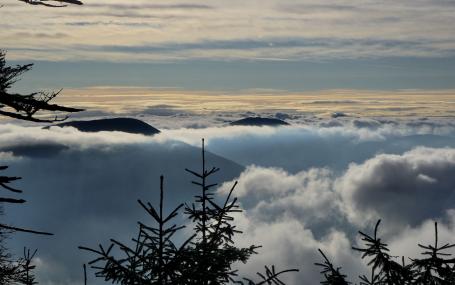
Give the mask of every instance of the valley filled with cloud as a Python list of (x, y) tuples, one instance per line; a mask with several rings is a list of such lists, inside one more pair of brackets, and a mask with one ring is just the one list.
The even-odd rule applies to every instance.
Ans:
[[(234, 192), (244, 211), (236, 215), (236, 225), (245, 232), (236, 238), (240, 245), (258, 244), (263, 246), (247, 265), (237, 265), (243, 275), (250, 276), (267, 265), (275, 264), (279, 269), (298, 268), (300, 272), (287, 274), (285, 278), (292, 285), (306, 279), (307, 284), (317, 284), (322, 277), (314, 263), (322, 260), (317, 250), (321, 249), (355, 281), (358, 274), (364, 272), (366, 265), (350, 247), (359, 243), (357, 230), (371, 232), (377, 220), (382, 219), (381, 234), (397, 255), (415, 256), (418, 251), (417, 242), (432, 242), (434, 220), (440, 223), (440, 240), (450, 238), (455, 232), (455, 179), (455, 126), (451, 119), (439, 118), (422, 120), (418, 118), (323, 118), (319, 120), (303, 116), (288, 126), (233, 126), (211, 123), (195, 128), (168, 128), (153, 136), (115, 132), (85, 133), (71, 127), (46, 129), (9, 124), (0, 125), (0, 152), (2, 160), (9, 165), (8, 174), (24, 177), (14, 185), (25, 191), (26, 207), (6, 207), (7, 219), (13, 223), (53, 232), (56, 236), (48, 238), (33, 237), (18, 233), (7, 244), (18, 250), (25, 246), (39, 249), (37, 273), (42, 284), (81, 284), (82, 264), (92, 259), (90, 255), (77, 249), (79, 245), (96, 247), (98, 243), (109, 244), (109, 237), (127, 242), (135, 235), (137, 221), (150, 222), (135, 200), (141, 199), (156, 203), (158, 197), (159, 175), (165, 175), (165, 202), (169, 210), (182, 202), (188, 202), (198, 192), (184, 168), (199, 169), (201, 138), (206, 138), (207, 164), (222, 168), (212, 182), (220, 184), (216, 194), (223, 197), (236, 180), (239, 184)], [(163, 116), (143, 114), (143, 121), (166, 120), (168, 113)], [(186, 220), (180, 219), (181, 224), (189, 224)], [(182, 231), (180, 239), (188, 232)]]

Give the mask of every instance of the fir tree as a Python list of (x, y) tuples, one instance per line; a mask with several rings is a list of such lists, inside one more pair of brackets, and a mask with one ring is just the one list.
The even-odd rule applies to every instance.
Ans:
[[(387, 244), (382, 241), (378, 234), (380, 219), (376, 224), (373, 235), (369, 235), (360, 231), (361, 239), (364, 243), (364, 247), (353, 247), (353, 249), (361, 253), (361, 259), (368, 259), (368, 265), (371, 270), (371, 275), (368, 277), (364, 275), (359, 276), (360, 280), (359, 285), (446, 285), (455, 284), (455, 260), (447, 250), (455, 247), (455, 244), (447, 243), (441, 246), (438, 242), (438, 232), (437, 223), (435, 223), (435, 240), (433, 245), (425, 245), (418, 244), (419, 247), (425, 250), (422, 254), (423, 258), (413, 259), (409, 258), (410, 262), (407, 265), (403, 256), (400, 264), (395, 260), (399, 257), (391, 255)], [(333, 285), (338, 284), (349, 284), (343, 281), (346, 276), (339, 272), (339, 268), (335, 269), (328, 259), (321, 251), (325, 260), (325, 264), (316, 264), (324, 267), (323, 273), (325, 280), (321, 284)]]
[[(96, 276), (112, 283), (127, 284), (161, 285), (166, 284), (184, 285), (195, 284), (227, 284), (231, 282), (239, 284), (257, 285), (268, 284), (285, 284), (278, 278), (281, 274), (298, 270), (293, 269), (277, 272), (274, 266), (265, 268), (265, 274), (258, 273), (261, 280), (257, 283), (247, 278), (237, 280), (237, 271), (233, 269), (234, 263), (246, 263), (252, 254), (256, 254), (259, 247), (254, 245), (244, 248), (236, 247), (233, 240), (234, 235), (242, 233), (233, 224), (232, 214), (241, 211), (236, 198), (232, 194), (238, 182), (234, 183), (227, 196), (221, 204), (214, 199), (213, 189), (217, 184), (208, 182), (208, 178), (220, 170), (214, 166), (209, 171), (206, 167), (204, 141), (202, 147), (202, 165), (201, 172), (185, 169), (199, 179), (191, 183), (200, 187), (200, 194), (195, 196), (194, 203), (178, 206), (166, 216), (163, 212), (164, 206), (164, 198), (163, 175), (160, 179), (160, 201), (158, 209), (149, 203), (138, 202), (154, 221), (154, 225), (150, 226), (139, 222), (139, 232), (137, 238), (132, 239), (133, 246), (129, 246), (113, 239), (108, 247), (99, 246), (95, 249), (84, 247), (78, 248), (94, 253), (97, 257), (88, 263), (96, 272)], [(182, 207), (186, 208), (184, 212), (194, 225), (193, 234), (178, 246), (173, 242), (173, 238), (185, 226), (178, 226), (172, 222), (177, 216), (179, 211)], [(117, 255), (118, 250), (123, 257)]]

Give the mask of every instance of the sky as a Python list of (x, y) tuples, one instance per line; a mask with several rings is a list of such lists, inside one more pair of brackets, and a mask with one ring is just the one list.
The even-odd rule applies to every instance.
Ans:
[[(138, 118), (162, 131), (154, 136), (112, 132), (85, 133), (71, 127), (51, 127), (0, 117), (0, 162), (9, 166), (6, 174), (24, 177), (14, 185), (24, 191), (25, 207), (7, 206), (4, 217), (10, 224), (54, 232), (56, 237), (46, 238), (17, 234), (7, 242), (12, 251), (20, 253), (24, 246), (38, 248), (36, 272), (41, 285), (82, 285), (82, 264), (94, 257), (77, 249), (78, 245), (91, 246), (108, 243), (110, 237), (127, 242), (136, 231), (136, 221), (150, 221), (135, 201), (140, 199), (157, 202), (159, 175), (165, 175), (166, 204), (168, 208), (191, 199), (197, 191), (183, 168), (199, 169), (201, 137), (206, 139), (208, 164), (222, 168), (214, 179), (218, 183), (217, 196), (222, 198), (233, 183), (239, 181), (235, 192), (244, 211), (235, 216), (235, 223), (244, 233), (235, 238), (238, 245), (260, 244), (264, 247), (245, 265), (237, 265), (242, 276), (249, 276), (274, 263), (279, 269), (298, 268), (300, 273), (286, 275), (286, 284), (318, 284), (322, 276), (313, 264), (322, 260), (317, 250), (321, 249), (355, 281), (358, 275), (366, 272), (366, 263), (350, 246), (359, 245), (357, 230), (370, 232), (378, 219), (382, 218), (381, 233), (397, 256), (418, 257), (417, 243), (432, 243), (434, 220), (440, 223), (440, 239), (450, 242), (455, 234), (455, 107), (455, 2), (447, 0), (352, 1), (278, 0), (155, 0), (86, 0), (82, 6), (53, 9), (29, 5), (13, 0), (0, 0), (0, 48), (6, 49), (9, 64), (35, 63), (34, 68), (15, 84), (14, 91), (62, 90), (55, 103), (84, 108), (84, 112), (71, 114), (70, 120), (122, 117)], [(231, 122), (252, 115), (284, 120), (291, 125), (281, 127), (231, 126)], [(89, 270), (89, 284), (105, 284)], [(185, 229), (178, 238), (191, 234)], [(186, 219), (179, 223), (191, 226)]]
[(3, 0), (0, 34), (3, 49), (8, 50), (8, 58), (17, 63), (33, 62), (37, 65), (22, 88), (74, 88), (92, 86), (119, 86), (172, 87), (201, 90), (232, 90), (259, 88), (299, 91), (329, 89), (435, 89), (454, 88), (455, 36), (451, 27), (455, 17), (455, 6), (452, 1), (323, 1), (304, 0), (216, 1), (189, 0), (185, 1), (125, 1), (87, 0), (83, 6), (54, 9), (26, 5), (14, 0)]

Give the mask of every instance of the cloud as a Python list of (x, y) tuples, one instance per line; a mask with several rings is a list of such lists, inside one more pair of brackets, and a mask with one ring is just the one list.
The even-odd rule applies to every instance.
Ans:
[(18, 158), (16, 157), (15, 157), (13, 153), (11, 152), (0, 151), (0, 160), (2, 161), (2, 165), (4, 163), (9, 163), (7, 162), (13, 161)]
[[(20, 251), (24, 245), (39, 249), (39, 277), (42, 284), (76, 283), (81, 280), (80, 265), (91, 257), (76, 250), (77, 245), (95, 246), (100, 242), (105, 244), (111, 236), (127, 242), (135, 231), (137, 220), (148, 221), (135, 201), (138, 197), (155, 203), (159, 174), (165, 174), (166, 204), (170, 207), (190, 198), (196, 191), (183, 167), (199, 169), (200, 139), (205, 136), (209, 152), (208, 161), (222, 168), (215, 182), (221, 182), (220, 195), (237, 179), (239, 183), (235, 192), (244, 211), (236, 216), (236, 225), (245, 233), (238, 236), (239, 245), (259, 244), (263, 246), (247, 265), (239, 265), (241, 275), (250, 276), (267, 265), (275, 264), (277, 269), (298, 268), (300, 273), (286, 275), (290, 284), (299, 284), (298, 280), (308, 280), (312, 285), (322, 280), (318, 269), (313, 263), (322, 260), (316, 249), (320, 248), (355, 281), (357, 275), (365, 271), (365, 264), (351, 248), (356, 242), (356, 230), (370, 230), (378, 217), (384, 220), (380, 231), (395, 250), (401, 247), (416, 252), (411, 246), (403, 247), (399, 241), (409, 234), (423, 239), (430, 238), (431, 219), (440, 221), (442, 234), (447, 237), (452, 231), (455, 182), (451, 175), (455, 169), (455, 147), (453, 143), (453, 126), (443, 120), (429, 119), (413, 126), (409, 120), (375, 119), (374, 126), (356, 126), (351, 118), (340, 118), (336, 126), (320, 127), (321, 120), (314, 120), (311, 124), (279, 128), (261, 127), (214, 127), (199, 129), (166, 129), (158, 136), (148, 137), (119, 133), (82, 133), (72, 128), (53, 128), (49, 130), (4, 124), (0, 126), (0, 158), (10, 158), (8, 172), (12, 175), (20, 174), (24, 179), (14, 185), (24, 190), (24, 197), (29, 202), (23, 206), (8, 207), (6, 219), (14, 224), (52, 231), (57, 235), (51, 239), (17, 235), (10, 242), (11, 247)], [(23, 150), (31, 150), (43, 153), (42, 146), (65, 146), (55, 154), (33, 155)], [(156, 119), (167, 120), (171, 116), (152, 116)]]
[[(422, 249), (417, 244), (427, 245), (431, 244), (433, 247), (435, 240), (435, 222), (438, 222), (438, 244), (440, 245), (448, 243), (453, 243), (453, 237), (455, 233), (455, 211), (452, 209), (447, 211), (443, 217), (437, 219), (427, 220), (423, 222), (418, 226), (414, 227), (407, 227), (401, 231), (398, 235), (392, 237), (388, 240), (392, 254), (399, 256), (408, 256), (412, 258), (422, 257)], [(454, 253), (450, 250), (446, 250), (446, 253)]]
[(189, 112), (182, 110), (181, 110), (177, 108), (177, 106), (162, 104), (160, 105), (156, 105), (150, 106), (140, 111), (139, 116), (162, 116), (166, 117), (179, 115), (183, 115)]
[[(157, 136), (157, 140), (165, 140), (170, 137), (197, 146), (200, 137), (205, 137), (210, 148), (215, 152), (223, 156), (228, 157), (244, 165), (249, 165), (253, 164), (264, 167), (279, 167), (293, 173), (313, 167), (329, 167), (339, 171), (344, 169), (352, 162), (360, 163), (379, 153), (402, 153), (420, 145), (431, 147), (454, 147), (453, 126), (436, 123), (431, 127), (426, 126), (410, 127), (400, 121), (383, 123), (375, 120), (365, 120), (365, 122), (372, 122), (365, 127), (357, 127), (351, 120), (326, 121), (300, 123), (301, 121), (297, 119), (294, 126), (276, 128), (268, 127), (214, 127), (195, 130), (185, 129), (168, 130)], [(369, 125), (374, 124), (374, 128)]]
[(175, 10), (173, 9), (182, 10), (197, 10), (202, 9), (200, 10), (214, 9), (214, 7), (209, 5), (186, 3), (188, 4), (157, 4), (143, 3), (139, 4), (111, 3), (105, 3), (101, 4), (97, 3), (88, 3), (87, 5), (90, 7), (95, 7), (108, 8), (113, 10), (124, 9), (137, 9), (144, 10), (142, 9), (150, 10), (148, 9), (157, 10)]
[[(387, 117), (391, 121), (407, 123), (412, 127), (420, 125), (455, 126), (450, 120), (453, 114), (454, 90), (396, 90), (392, 91), (344, 90), (333, 90), (297, 92), (278, 90), (252, 90), (222, 91), (210, 90), (200, 91), (180, 89), (176, 87), (129, 87), (101, 86), (75, 89), (64, 89), (59, 99), (67, 105), (82, 107), (92, 110), (110, 111), (118, 114), (135, 116), (140, 112), (152, 108), (162, 107), (175, 110), (187, 115), (184, 120), (169, 118), (158, 123), (171, 122), (173, 130), (183, 126), (190, 119), (200, 119), (208, 122), (207, 126), (216, 126), (216, 118), (232, 121), (248, 116), (276, 117), (277, 112), (285, 115), (293, 123), (313, 125), (314, 121), (324, 122), (330, 116), (340, 120), (349, 118), (342, 118), (343, 114), (353, 119), (364, 120), (375, 120), (385, 123)], [(110, 65), (108, 69), (117, 71), (112, 76), (118, 80), (118, 75), (129, 73), (134, 80), (143, 76), (166, 77), (168, 86), (175, 84), (173, 67), (162, 63), (149, 73), (152, 66), (142, 65), (123, 71), (121, 65)], [(210, 73), (210, 78), (216, 81), (213, 85), (225, 85), (217, 79), (225, 73), (212, 72), (206, 68), (194, 63), (201, 74)], [(76, 64), (82, 71), (71, 75), (87, 78), (97, 77), (90, 71)], [(181, 68), (185, 73), (180, 75), (191, 81), (191, 75), (195, 69), (182, 63)], [(231, 74), (234, 67), (236, 71), (238, 66), (228, 64), (231, 76), (235, 76), (234, 81), (250, 80), (239, 73)], [(118, 84), (128, 84), (123, 75)], [(273, 65), (263, 65), (264, 69), (274, 68)], [(430, 118), (427, 123), (421, 118)], [(153, 112), (147, 119), (153, 119)], [(48, 80), (44, 76), (39, 80)], [(317, 97), (316, 104), (311, 104)], [(84, 116), (84, 111), (77, 115)], [(110, 73), (102, 76), (110, 77)], [(433, 116), (438, 111), (438, 117)], [(248, 69), (248, 73), (255, 69)], [(41, 73), (34, 73), (39, 77)], [(346, 103), (350, 101), (356, 104)], [(89, 64), (86, 68), (91, 69)]]
[(311, 284), (316, 284), (322, 280), (319, 268), (314, 265), (314, 262), (320, 262), (322, 259), (317, 250), (318, 248), (324, 251), (335, 264), (342, 264), (344, 272), (354, 276), (360, 272), (364, 272), (364, 267), (357, 257), (350, 249), (350, 241), (343, 232), (336, 231), (332, 231), (323, 237), (316, 238), (311, 230), (307, 229), (301, 221), (293, 219), (287, 219), (276, 222), (258, 222), (252, 221), (243, 225), (241, 228), (245, 230), (239, 239), (239, 244), (245, 246), (249, 245), (253, 242), (264, 247), (258, 250), (259, 254), (251, 258), (249, 263), (239, 266), (240, 270), (240, 276), (256, 277), (254, 272), (263, 272), (264, 265), (275, 265), (277, 270), (291, 269), (292, 268), (299, 269), (299, 273), (288, 273), (283, 276), (282, 280), (289, 284), (301, 284), (302, 279)]
[(351, 164), (344, 176), (337, 180), (337, 191), (342, 195), (342, 205), (348, 218), (357, 225), (364, 225), (382, 217), (389, 224), (398, 227), (409, 225), (414, 227), (427, 219), (434, 219), (442, 216), (446, 210), (453, 206), (455, 194), (454, 190), (455, 180), (451, 174), (455, 169), (455, 149), (451, 148), (434, 149), (430, 148), (417, 148), (400, 155), (381, 154), (361, 164)]
[[(336, 224), (336, 220), (340, 215), (337, 203), (339, 199), (338, 195), (333, 189), (333, 173), (327, 169), (312, 169), (300, 172), (293, 175), (281, 169), (275, 168), (265, 168), (254, 166), (250, 166), (243, 172), (238, 179), (239, 182), (235, 192), (240, 199), (243, 206), (249, 210), (249, 214), (255, 217), (255, 221), (260, 222), (267, 222), (278, 221), (288, 218), (293, 218), (302, 222), (309, 226), (321, 226), (328, 223)], [(231, 183), (226, 183), (221, 187), (220, 192), (225, 194), (230, 188)]]
[(70, 36), (69, 35), (65, 33), (54, 33), (52, 34), (40, 32), (35, 33), (29, 32), (19, 32), (14, 35), (14, 37), (34, 38), (39, 38), (37, 39), (46, 38), (57, 39), (61, 39), (65, 38)]
[[(107, 1), (103, 0), (80, 7), (68, 7), (63, 11), (58, 11), (59, 18), (52, 17), (56, 12), (51, 9), (39, 9), (40, 13), (35, 13), (36, 7), (17, 5), (11, 0), (5, 3), (0, 32), (1, 38), (10, 38), (7, 47), (16, 50), (10, 54), (15, 58), (33, 59), (38, 53), (26, 53), (17, 49), (30, 47), (35, 50), (40, 47), (58, 46), (62, 54), (59, 60), (71, 60), (75, 58), (88, 60), (129, 61), (137, 62), (189, 58), (274, 60), (354, 58), (415, 57), (438, 57), (453, 56), (455, 41), (452, 31), (447, 28), (453, 20), (455, 6), (434, 1), (420, 1), (419, 7), (408, 1), (385, 5), (373, 1), (323, 4), (313, 0), (308, 0), (297, 2), (289, 0), (265, 0), (259, 4), (255, 1), (247, 3), (215, 1), (209, 5), (201, 0), (181, 2), (158, 1), (152, 4), (142, 0), (136, 0), (126, 4), (118, 0)], [(23, 37), (11, 38), (15, 33), (27, 31), (30, 26), (53, 34), (64, 31), (71, 36), (63, 42), (57, 38), (42, 38), (39, 42)], [(55, 52), (50, 50), (40, 53), (42, 59), (56, 60)], [(419, 29), (421, 22), (425, 22), (430, 29)], [(99, 29), (107, 29), (105, 33), (99, 33)], [(106, 52), (95, 52), (98, 48)], [(106, 50), (112, 50), (107, 57)], [(116, 46), (108, 46), (115, 41)], [(77, 49), (86, 46), (85, 50)]]
[[(227, 59), (274, 60), (319, 60), (379, 58), (390, 57), (438, 57), (448, 57), (453, 56), (453, 49), (455, 45), (455, 41), (442, 40), (432, 45), (425, 41), (390, 40), (374, 39), (360, 39), (350, 38), (344, 39), (322, 38), (317, 37), (311, 38), (294, 38), (290, 40), (286, 37), (270, 37), (263, 39), (242, 39), (183, 41), (173, 41), (158, 43), (151, 43), (144, 45), (126, 43), (122, 45), (78, 44), (66, 47), (70, 50), (91, 54), (99, 53), (117, 55), (131, 55), (131, 62), (162, 60), (210, 59), (223, 60)], [(126, 10), (121, 12), (111, 13), (110, 17), (119, 17), (147, 19), (152, 16)]]
[[(314, 168), (293, 174), (279, 168), (269, 168), (250, 166), (240, 175), (236, 193), (241, 199), (243, 205), (262, 220), (272, 221), (288, 217), (298, 218), (308, 226), (316, 226), (329, 223), (333, 226), (345, 223), (345, 217), (351, 223), (359, 227), (374, 223), (378, 219), (383, 218), (388, 224), (390, 228), (407, 226), (415, 227), (426, 220), (443, 217), (445, 212), (453, 207), (454, 187), (455, 181), (451, 175), (455, 168), (455, 148), (429, 148), (419, 147), (400, 155), (384, 154), (377, 155), (361, 163), (350, 165), (340, 176), (326, 168)], [(221, 186), (221, 193), (225, 192), (231, 183)]]
[[(300, 268), (301, 272), (289, 277), (289, 284), (299, 284), (299, 280), (306, 280), (313, 285), (321, 279), (313, 263), (322, 260), (316, 251), (318, 247), (324, 250), (337, 266), (343, 266), (343, 272), (348, 274), (350, 281), (356, 280), (357, 276), (366, 272), (366, 266), (359, 254), (352, 251), (350, 246), (360, 244), (356, 237), (357, 230), (369, 231), (380, 217), (383, 222), (379, 232), (390, 245), (393, 254), (415, 257), (419, 254), (417, 243), (432, 243), (434, 236), (434, 219), (440, 223), (441, 240), (448, 241), (452, 240), (454, 229), (454, 213), (455, 181), (452, 176), (455, 166), (455, 149), (445, 149), (418, 148), (400, 155), (378, 155), (360, 164), (352, 165), (344, 172), (337, 175), (326, 169), (312, 169), (293, 174), (277, 168), (248, 167), (238, 178), (239, 182), (236, 192), (245, 211), (237, 219), (238, 226), (245, 232), (239, 239), (244, 246), (253, 241), (264, 246), (261, 250), (260, 255), (252, 259), (253, 263), (242, 270), (249, 273), (260, 270), (260, 264), (276, 264), (280, 268)], [(220, 192), (224, 194), (232, 182), (227, 182), (220, 187)]]
[(375, 129), (381, 127), (382, 123), (373, 119), (356, 119), (352, 121), (352, 124), (357, 128), (366, 128)]
[(302, 103), (304, 104), (358, 104), (362, 102), (355, 100), (314, 100), (316, 101), (304, 102)]
[(22, 147), (50, 146), (60, 146), (71, 147), (81, 149), (96, 147), (119, 145), (147, 143), (151, 138), (146, 136), (133, 134), (127, 134), (119, 132), (109, 132), (83, 133), (72, 127), (67, 127), (63, 128), (57, 127), (52, 127), (48, 130), (42, 129), (42, 127), (28, 127), (9, 124), (2, 124), (0, 127), (0, 133), (2, 137), (0, 144), (0, 149), (8, 149)]

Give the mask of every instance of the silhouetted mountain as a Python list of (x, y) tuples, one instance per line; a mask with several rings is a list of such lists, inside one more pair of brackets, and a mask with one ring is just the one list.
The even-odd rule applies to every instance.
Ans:
[(230, 125), (251, 126), (273, 126), (288, 125), (290, 124), (280, 119), (270, 118), (252, 117), (248, 117), (243, 119), (235, 121), (230, 123)]
[(62, 151), (69, 149), (69, 147), (67, 146), (55, 143), (39, 143), (31, 145), (22, 145), (12, 146), (0, 147), (0, 151), (5, 152), (11, 152), (16, 156), (35, 157), (39, 158), (40, 157), (49, 157), (57, 155)]
[(83, 132), (115, 131), (137, 134), (149, 135), (153, 135), (159, 133), (159, 130), (144, 122), (140, 120), (132, 118), (109, 118), (107, 119), (101, 119), (85, 121), (74, 121), (66, 122), (55, 125), (61, 127), (70, 126), (78, 129)]

